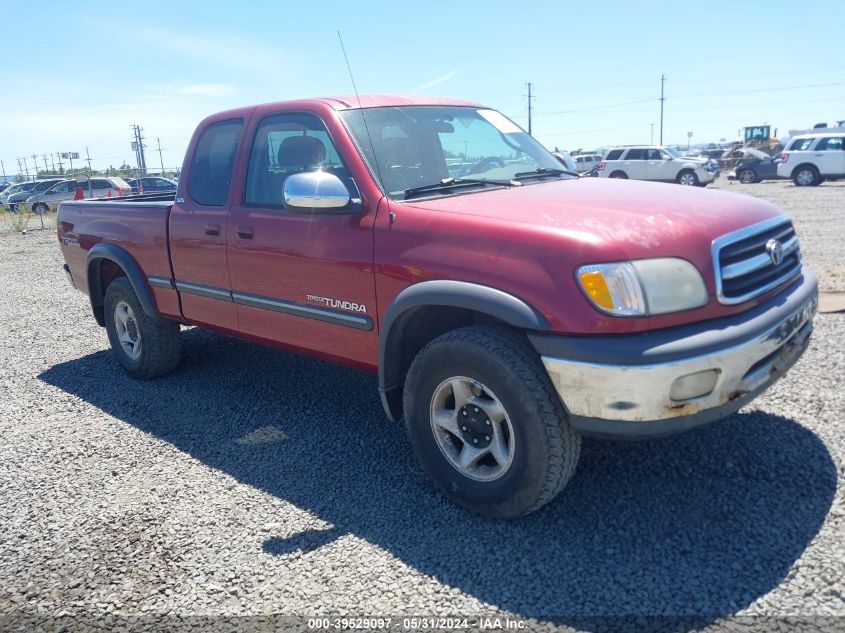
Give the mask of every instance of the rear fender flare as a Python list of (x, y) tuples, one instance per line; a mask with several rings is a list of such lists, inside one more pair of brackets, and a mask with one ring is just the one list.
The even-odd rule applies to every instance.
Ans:
[(148, 316), (155, 317), (159, 316), (155, 303), (140, 266), (127, 250), (117, 245), (106, 243), (98, 243), (90, 249), (87, 256), (87, 272), (88, 292), (91, 305), (95, 318), (100, 326), (105, 326), (104, 315), (103, 311), (105, 290), (102, 286), (100, 275), (100, 269), (103, 261), (110, 261), (116, 264), (123, 272), (129, 281), (144, 311)]

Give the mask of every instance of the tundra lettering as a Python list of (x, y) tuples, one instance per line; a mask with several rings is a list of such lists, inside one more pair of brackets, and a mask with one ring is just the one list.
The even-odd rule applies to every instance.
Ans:
[(337, 308), (365, 313), (367, 312), (366, 306), (356, 303), (348, 301), (318, 296), (316, 295), (308, 294), (306, 300), (321, 303), (333, 308)]
[(552, 500), (575, 473), (584, 434), (620, 439), (658, 436), (684, 431), (730, 416), (783, 376), (807, 348), (816, 311), (817, 281), (805, 263), (791, 219), (767, 201), (698, 188), (618, 178), (583, 178), (561, 169), (557, 159), (508, 118), (477, 103), (432, 97), (383, 95), (302, 100), (239, 108), (210, 116), (199, 124), (188, 147), (177, 191), (116, 199), (65, 201), (58, 208), (58, 236), (69, 283), (88, 295), (94, 317), (105, 329), (116, 360), (133, 378), (154, 378), (176, 369), (180, 355), (180, 325), (192, 325), (376, 373), (379, 395), (387, 418), (402, 421), (421, 468), (449, 499), (474, 512), (503, 519), (528, 514)]

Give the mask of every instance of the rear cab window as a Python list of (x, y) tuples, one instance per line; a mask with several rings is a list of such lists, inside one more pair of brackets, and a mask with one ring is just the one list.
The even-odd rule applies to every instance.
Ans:
[(226, 203), (230, 187), (237, 143), (244, 123), (243, 119), (238, 118), (209, 124), (203, 131), (198, 141), (192, 158), (188, 184), (188, 195), (198, 204), (205, 206), (221, 206)]

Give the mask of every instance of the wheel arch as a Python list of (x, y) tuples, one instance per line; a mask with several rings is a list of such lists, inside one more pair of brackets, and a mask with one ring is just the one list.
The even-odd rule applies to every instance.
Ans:
[(105, 290), (112, 279), (121, 276), (127, 277), (145, 313), (152, 317), (159, 316), (152, 295), (146, 283), (140, 266), (127, 250), (114, 244), (100, 243), (92, 247), (88, 252), (86, 265), (87, 273), (88, 292), (93, 314), (97, 322), (101, 327), (105, 327), (104, 306)]
[(818, 177), (821, 177), (820, 171), (816, 165), (811, 162), (802, 162), (795, 166), (791, 171), (790, 178), (795, 178), (797, 174), (801, 169), (805, 168), (809, 168), (815, 172)]
[(443, 333), (466, 325), (479, 324), (498, 325), (515, 329), (540, 331), (552, 329), (547, 319), (531, 305), (516, 296), (491, 287), (473, 283), (450, 280), (434, 280), (415, 284), (404, 289), (391, 301), (380, 322), (378, 360), (379, 393), (385, 412), (392, 421), (402, 418), (402, 391), (405, 375), (414, 357), (427, 343)]

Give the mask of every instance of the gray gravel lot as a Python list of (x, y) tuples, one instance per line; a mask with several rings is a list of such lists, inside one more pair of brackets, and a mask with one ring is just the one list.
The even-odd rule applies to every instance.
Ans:
[[(841, 481), (845, 471), (845, 315), (819, 315), (811, 348), (789, 375), (746, 409), (730, 419), (685, 435), (634, 444), (586, 439), (578, 475), (560, 497), (540, 512), (513, 523), (482, 520), (454, 507), (434, 492), (415, 464), (400, 426), (385, 421), (372, 376), (194, 329), (183, 331), (184, 361), (173, 375), (143, 383), (126, 377), (111, 357), (104, 331), (94, 324), (86, 298), (65, 284), (54, 230), (16, 235), (0, 225), (0, 433), (0, 630), (74, 630), (84, 625), (133, 630), (186, 624), (196, 628), (261, 626), (259, 619), (224, 620), (224, 616), (299, 615), (483, 615), (535, 619), (531, 626), (558, 625), (592, 631), (610, 630), (616, 616), (672, 616), (626, 623), (626, 630), (686, 631), (730, 618), (758, 630), (761, 621), (788, 629), (784, 621), (741, 618), (801, 616), (812, 631), (845, 628), (845, 504)], [(768, 198), (794, 215), (806, 257), (828, 290), (845, 290), (845, 185), (831, 182), (809, 191), (782, 182), (750, 186), (722, 183), (718, 187)]]

